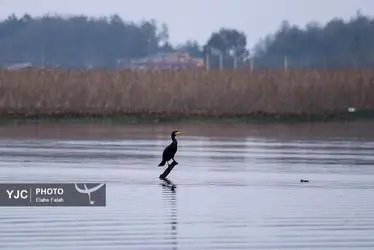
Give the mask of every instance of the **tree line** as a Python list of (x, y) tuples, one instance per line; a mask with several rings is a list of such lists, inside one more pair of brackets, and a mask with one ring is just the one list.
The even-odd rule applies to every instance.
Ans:
[(259, 41), (254, 48), (247, 49), (247, 37), (244, 32), (231, 28), (222, 28), (212, 33), (204, 45), (194, 41), (187, 41), (183, 44), (177, 45), (170, 44), (168, 26), (164, 23), (159, 24), (154, 20), (147, 20), (137, 23), (126, 21), (117, 15), (106, 17), (93, 18), (85, 16), (78, 16), (64, 17), (56, 15), (52, 16), (32, 17), (26, 14), (19, 18), (13, 15), (0, 22), (0, 65), (5, 66), (13, 64), (28, 62), (36, 66), (59, 67), (90, 67), (113, 68), (126, 61), (165, 52), (188, 52), (192, 57), (209, 58), (209, 64), (211, 68), (222, 66), (229, 67), (235, 65), (239, 67), (252, 65), (256, 68), (261, 67), (283, 67), (286, 61), (290, 67), (369, 67), (374, 66), (374, 19), (358, 14), (347, 21), (335, 18), (323, 26), (317, 23), (309, 23), (304, 29), (284, 21), (276, 32)]
[(323, 26), (315, 22), (308, 23), (304, 29), (294, 25), (290, 25), (287, 21), (283, 22), (279, 30), (275, 33), (268, 36), (257, 44), (255, 48), (255, 59), (258, 67), (282, 67), (285, 59), (287, 59), (290, 67), (323, 68), (362, 68), (374, 66), (374, 19), (357, 12), (356, 16), (347, 21), (339, 18), (334, 18)]

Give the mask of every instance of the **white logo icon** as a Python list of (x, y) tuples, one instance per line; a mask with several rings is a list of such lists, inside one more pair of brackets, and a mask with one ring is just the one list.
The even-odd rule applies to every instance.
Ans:
[(78, 192), (81, 193), (87, 194), (88, 196), (89, 201), (90, 205), (92, 205), (96, 202), (91, 200), (91, 193), (92, 193), (98, 190), (103, 186), (106, 184), (101, 184), (97, 186), (90, 189), (87, 188), (86, 184), (84, 184), (84, 188), (85, 188), (84, 190), (79, 188), (77, 184), (75, 184), (75, 187)]

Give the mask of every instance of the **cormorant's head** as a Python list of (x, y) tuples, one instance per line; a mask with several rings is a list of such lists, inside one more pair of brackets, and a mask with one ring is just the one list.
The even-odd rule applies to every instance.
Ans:
[(181, 131), (175, 130), (177, 131), (173, 131), (171, 135), (172, 138), (175, 138), (175, 136), (181, 134)]

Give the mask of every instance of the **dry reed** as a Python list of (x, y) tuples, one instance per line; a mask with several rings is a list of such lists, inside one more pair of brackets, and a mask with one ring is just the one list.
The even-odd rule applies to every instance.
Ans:
[(91, 71), (80, 71), (43, 69), (25, 69), (16, 71), (0, 70), (0, 115), (15, 114), (23, 116), (38, 115), (111, 115), (115, 114), (128, 115), (158, 115), (166, 117), (176, 115), (189, 117), (194, 115), (213, 116), (224, 116), (251, 115), (261, 113), (281, 116), (286, 115), (311, 115), (326, 112), (340, 112), (351, 106), (360, 109), (374, 109), (374, 70), (342, 70), (338, 71), (316, 70), (265, 71), (252, 73), (245, 71), (219, 71), (189, 70), (132, 71), (128, 70), (110, 71), (95, 70)]

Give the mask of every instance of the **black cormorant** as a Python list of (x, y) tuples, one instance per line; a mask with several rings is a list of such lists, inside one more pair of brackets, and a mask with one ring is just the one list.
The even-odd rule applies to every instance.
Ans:
[(181, 134), (181, 132), (179, 131), (174, 131), (171, 133), (171, 137), (172, 141), (164, 150), (162, 156), (162, 160), (160, 164), (159, 163), (158, 167), (164, 166), (166, 162), (167, 163), (169, 167), (169, 162), (172, 158), (172, 160), (177, 163), (174, 159), (174, 157), (177, 151), (177, 144), (176, 135)]

